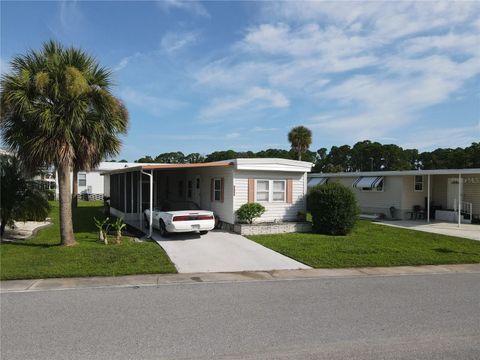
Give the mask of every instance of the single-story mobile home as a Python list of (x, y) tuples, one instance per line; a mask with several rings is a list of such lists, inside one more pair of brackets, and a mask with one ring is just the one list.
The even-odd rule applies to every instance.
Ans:
[(337, 182), (349, 187), (354, 190), (362, 214), (379, 214), (387, 218), (406, 219), (423, 219), (427, 221), (432, 219), (456, 222), (469, 222), (480, 217), (480, 169), (439, 169), (437, 170), (387, 171), (365, 172), (329, 173), (320, 173), (310, 174), (308, 183), (309, 187), (328, 182)]
[(257, 222), (268, 222), (297, 221), (300, 212), (306, 213), (307, 173), (311, 172), (312, 164), (308, 162), (273, 158), (248, 158), (206, 163), (188, 164), (169, 164), (151, 165), (139, 164), (135, 166), (104, 172), (105, 179), (105, 195), (110, 197), (110, 210), (113, 215), (121, 217), (129, 224), (140, 227), (143, 222), (143, 210), (158, 207), (165, 202), (182, 201), (192, 201), (205, 210), (212, 210), (223, 224), (232, 225), (236, 222), (236, 210), (242, 205), (249, 202), (257, 202), (265, 205), (266, 211)]

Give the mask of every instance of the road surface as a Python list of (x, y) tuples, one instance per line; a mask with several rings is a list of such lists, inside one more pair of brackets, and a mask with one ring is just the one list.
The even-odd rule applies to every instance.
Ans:
[(172, 359), (196, 358), (263, 359), (480, 359), (480, 273), (465, 274), (424, 275), (297, 280), (285, 280), (227, 283), (176, 284), (145, 287), (86, 289), (1, 294), (1, 359)]

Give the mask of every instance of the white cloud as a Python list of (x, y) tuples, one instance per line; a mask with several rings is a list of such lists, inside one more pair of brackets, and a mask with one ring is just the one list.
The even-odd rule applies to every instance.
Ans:
[(284, 108), (289, 106), (290, 104), (289, 100), (280, 92), (268, 88), (256, 87), (251, 87), (243, 93), (238, 95), (216, 98), (205, 108), (201, 112), (200, 119), (207, 121), (228, 120), (225, 118), (240, 111), (243, 115), (248, 112), (257, 111), (262, 109), (275, 108)]
[(135, 54), (122, 58), (119, 62), (113, 69), (115, 71), (119, 71), (127, 67), (132, 61), (141, 57), (145, 55), (137, 51)]
[(278, 128), (274, 127), (268, 127), (256, 126), (250, 130), (253, 132), (270, 132), (279, 130)]
[(159, 97), (144, 93), (128, 87), (120, 90), (119, 94), (121, 98), (125, 100), (127, 104), (132, 104), (140, 107), (154, 116), (159, 117), (163, 116), (169, 112), (180, 109), (188, 105), (186, 102), (174, 99), (171, 99), (163, 97)]
[(173, 53), (180, 50), (185, 48), (193, 44), (198, 40), (200, 33), (197, 31), (192, 31), (188, 32), (168, 32), (162, 37), (161, 42), (161, 48), (165, 51), (169, 53)]
[(210, 15), (202, 3), (198, 1), (194, 0), (158, 0), (157, 3), (160, 8), (164, 11), (168, 13), (172, 10), (181, 10), (186, 11), (198, 16), (210, 18)]

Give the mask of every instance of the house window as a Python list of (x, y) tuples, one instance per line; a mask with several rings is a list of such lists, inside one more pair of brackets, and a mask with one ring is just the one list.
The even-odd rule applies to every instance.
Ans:
[(222, 183), (221, 179), (214, 179), (214, 201), (221, 201), (222, 192), (221, 185), (222, 187)]
[(86, 173), (79, 173), (78, 176), (78, 186), (85, 187), (87, 185), (86, 178)]
[(383, 190), (384, 180), (381, 180), (378, 184), (377, 186), (371, 187), (362, 187), (361, 190), (363, 192), (383, 192)]
[(187, 196), (190, 200), (192, 197), (192, 185), (193, 185), (191, 180), (190, 179), (187, 183)]
[(269, 196), (270, 182), (267, 180), (257, 180), (256, 185), (256, 200), (259, 201), (268, 202), (269, 200)]
[(284, 202), (285, 200), (286, 181), (282, 180), (280, 181), (273, 181), (273, 194), (272, 198), (274, 202)]
[(414, 178), (414, 191), (417, 192), (422, 192), (423, 190), (424, 179), (423, 176), (419, 175), (415, 175)]
[(256, 180), (256, 201), (263, 202), (285, 202), (286, 196), (286, 180)]

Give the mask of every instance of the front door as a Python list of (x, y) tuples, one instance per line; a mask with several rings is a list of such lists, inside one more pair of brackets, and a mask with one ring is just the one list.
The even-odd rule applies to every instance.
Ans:
[(194, 179), (194, 189), (193, 193), (194, 197), (194, 201), (197, 205), (201, 207), (201, 181), (200, 176), (196, 176)]
[(459, 203), (458, 202), (458, 197), (459, 187), (460, 185), (460, 191), (463, 198), (463, 187), (461, 182), (459, 186), (459, 183), (458, 178), (450, 178), (448, 179), (447, 192), (447, 205), (448, 209), (454, 209), (455, 202)]

